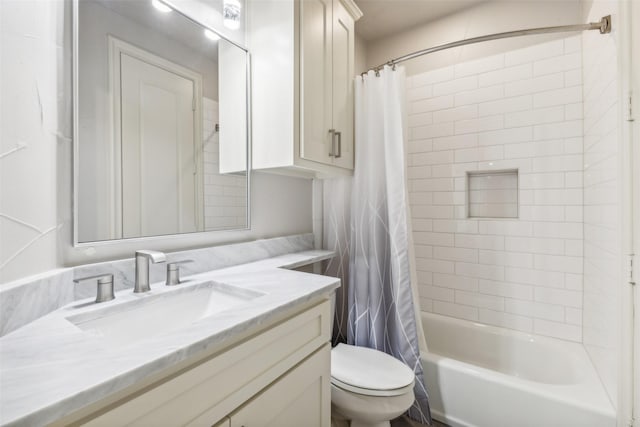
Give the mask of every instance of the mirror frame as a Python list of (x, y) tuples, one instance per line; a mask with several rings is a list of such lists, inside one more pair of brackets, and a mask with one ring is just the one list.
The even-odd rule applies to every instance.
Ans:
[(246, 108), (246, 177), (246, 224), (244, 228), (234, 228), (173, 234), (166, 234), (151, 236), (80, 242), (78, 230), (78, 217), (79, 197), (78, 193), (79, 171), (79, 138), (78, 113), (79, 101), (78, 97), (79, 75), (79, 65), (78, 61), (79, 53), (79, 4), (80, 0), (72, 0), (72, 30), (71, 34), (72, 42), (72, 67), (71, 71), (72, 105), (72, 158), (73, 174), (72, 183), (73, 247), (80, 248), (120, 244), (124, 242), (140, 242), (155, 241), (165, 239), (182, 239), (190, 235), (209, 235), (213, 233), (218, 233), (246, 231), (251, 229), (251, 179), (252, 173), (251, 160), (251, 56), (248, 48), (228, 38), (218, 30), (199, 21), (176, 5), (173, 1), (162, 0), (177, 13), (193, 23), (218, 35), (220, 39), (228, 42), (245, 52), (246, 56), (246, 82), (247, 94), (245, 102)]

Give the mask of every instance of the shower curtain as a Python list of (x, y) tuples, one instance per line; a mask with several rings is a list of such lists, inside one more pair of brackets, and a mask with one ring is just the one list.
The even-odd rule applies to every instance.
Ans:
[[(409, 412), (409, 416), (419, 422), (432, 424), (420, 356), (419, 326), (416, 315), (417, 311), (411, 279), (410, 242), (404, 147), (406, 142), (404, 68), (398, 67), (395, 71), (386, 66), (377, 76), (373, 71), (355, 80), (356, 107), (356, 150), (354, 178), (326, 180), (324, 184), (324, 229), (325, 247), (339, 251), (339, 256), (327, 269), (328, 274), (342, 273), (343, 289), (337, 294), (337, 332), (345, 333), (339, 321), (346, 321), (347, 343), (373, 348), (383, 351), (401, 360), (415, 372), (415, 401)], [(349, 311), (345, 319), (340, 319), (340, 308), (346, 303)], [(349, 264), (345, 267), (344, 247), (348, 247)], [(347, 235), (341, 228), (348, 221), (350, 225)], [(350, 194), (350, 209), (346, 208), (346, 194)]]

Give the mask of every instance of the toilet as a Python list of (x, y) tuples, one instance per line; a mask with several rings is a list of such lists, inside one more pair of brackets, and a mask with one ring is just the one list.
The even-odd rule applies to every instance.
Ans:
[(390, 421), (407, 411), (414, 401), (414, 394), (413, 389), (415, 376), (412, 370), (404, 364), (390, 355), (374, 349), (349, 345), (340, 343), (331, 350), (331, 394), (332, 416), (338, 419), (350, 420), (350, 427), (390, 427)]

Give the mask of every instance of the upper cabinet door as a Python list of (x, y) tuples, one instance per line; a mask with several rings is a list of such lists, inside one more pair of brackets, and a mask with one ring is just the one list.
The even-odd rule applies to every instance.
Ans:
[(335, 140), (334, 165), (344, 168), (354, 169), (354, 96), (353, 89), (354, 67), (354, 21), (352, 16), (348, 13), (339, 0), (334, 0), (333, 9), (333, 35), (332, 50), (333, 64), (332, 71), (333, 83), (332, 122), (336, 133)]
[(301, 137), (300, 156), (305, 159), (327, 164), (331, 164), (330, 152), (332, 143), (332, 90), (332, 0), (302, 0), (300, 4), (300, 85), (301, 89), (300, 104), (300, 133)]

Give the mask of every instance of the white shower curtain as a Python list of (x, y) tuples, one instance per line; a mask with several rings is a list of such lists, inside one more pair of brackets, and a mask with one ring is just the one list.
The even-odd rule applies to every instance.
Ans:
[[(401, 360), (416, 373), (415, 389), (416, 401), (409, 411), (410, 418), (423, 423), (431, 423), (427, 392), (424, 381), (420, 355), (419, 327), (416, 315), (417, 311), (411, 277), (410, 237), (405, 169), (405, 75), (402, 66), (395, 71), (387, 67), (377, 75), (373, 72), (355, 79), (356, 107), (356, 153), (354, 177), (328, 180), (324, 183), (324, 229), (325, 247), (339, 250), (341, 256), (329, 265), (327, 272), (333, 274), (341, 273), (344, 285), (338, 296), (338, 306), (335, 332), (344, 334), (344, 328), (339, 325), (346, 323), (347, 343), (379, 349)], [(349, 216), (350, 236), (343, 235), (341, 226)], [(348, 300), (348, 319), (340, 319), (341, 308)], [(349, 265), (345, 266), (346, 257), (343, 251), (344, 247), (349, 247)], [(349, 210), (345, 197), (350, 194), (351, 206)]]

